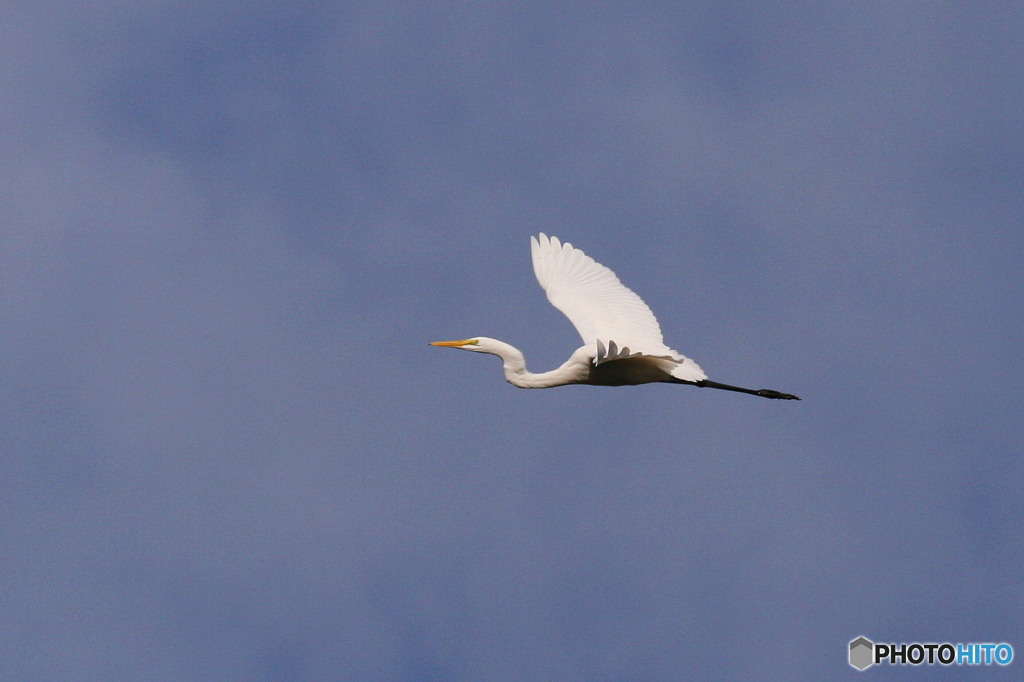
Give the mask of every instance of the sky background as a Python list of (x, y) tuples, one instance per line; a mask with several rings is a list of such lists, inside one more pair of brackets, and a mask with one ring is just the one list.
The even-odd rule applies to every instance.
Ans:
[[(1024, 662), (1024, 398), (1024, 5), (1018, 2), (517, 2), (53, 2), (6, 2), (0, 10), (0, 541), (0, 680), (627, 680), (860, 679), (846, 661), (847, 642), (862, 635), (879, 642), (1010, 642), (1020, 659), (983, 677), (1019, 680)], [(572, 243), (615, 271), (658, 315), (668, 344), (697, 361), (714, 381), (798, 393), (799, 403), (670, 385), (517, 390), (504, 382), (497, 359), (427, 346), (430, 341), (488, 335), (521, 347), (535, 372), (555, 368), (580, 344), (570, 323), (549, 305), (532, 274), (528, 236), (543, 231)], [(872, 668), (872, 679), (949, 679), (954, 670)]]

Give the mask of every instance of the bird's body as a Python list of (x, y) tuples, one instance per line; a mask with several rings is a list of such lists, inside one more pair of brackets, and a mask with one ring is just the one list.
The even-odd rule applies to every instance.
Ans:
[(545, 388), (573, 384), (617, 386), (662, 382), (687, 384), (743, 392), (775, 399), (800, 399), (793, 395), (765, 389), (753, 390), (712, 382), (695, 362), (665, 345), (657, 320), (641, 298), (621, 283), (614, 273), (571, 245), (542, 234), (531, 239), (534, 271), (550, 302), (571, 320), (585, 343), (575, 351), (566, 362), (552, 371), (535, 374), (527, 371), (523, 353), (509, 344), (484, 336), (464, 340), (436, 342), (431, 345), (453, 347), (496, 355), (502, 359), (505, 376), (509, 383), (522, 388)]

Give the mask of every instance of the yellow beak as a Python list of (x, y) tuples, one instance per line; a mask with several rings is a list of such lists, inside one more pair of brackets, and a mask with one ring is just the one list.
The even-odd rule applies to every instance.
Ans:
[(460, 347), (462, 346), (476, 343), (476, 339), (469, 339), (467, 340), (441, 341), (437, 342), (431, 342), (430, 345), (438, 346), (453, 347)]

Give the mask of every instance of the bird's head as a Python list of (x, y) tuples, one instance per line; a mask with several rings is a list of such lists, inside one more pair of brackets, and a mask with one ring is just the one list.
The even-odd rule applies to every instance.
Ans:
[(456, 348), (471, 351), (496, 355), (505, 359), (518, 356), (521, 358), (521, 353), (512, 346), (496, 339), (485, 337), (476, 337), (463, 340), (432, 342), (430, 345)]

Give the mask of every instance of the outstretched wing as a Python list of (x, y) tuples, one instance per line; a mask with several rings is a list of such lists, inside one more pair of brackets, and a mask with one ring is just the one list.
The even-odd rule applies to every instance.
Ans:
[(531, 238), (533, 264), (536, 277), (552, 305), (568, 317), (586, 344), (596, 344), (599, 340), (604, 346), (613, 340), (620, 349), (626, 347), (633, 353), (657, 356), (676, 356), (676, 352), (665, 346), (659, 324), (651, 311), (636, 293), (624, 286), (613, 272), (570, 244), (542, 234)]
[(541, 233), (538, 237), (531, 237), (532, 255), (535, 274), (552, 305), (568, 317), (586, 344), (596, 346), (595, 364), (641, 355), (663, 358), (677, 364), (670, 374), (685, 381), (700, 381), (707, 377), (697, 364), (665, 345), (659, 324), (649, 308), (636, 293), (624, 286), (613, 272), (570, 244)]

